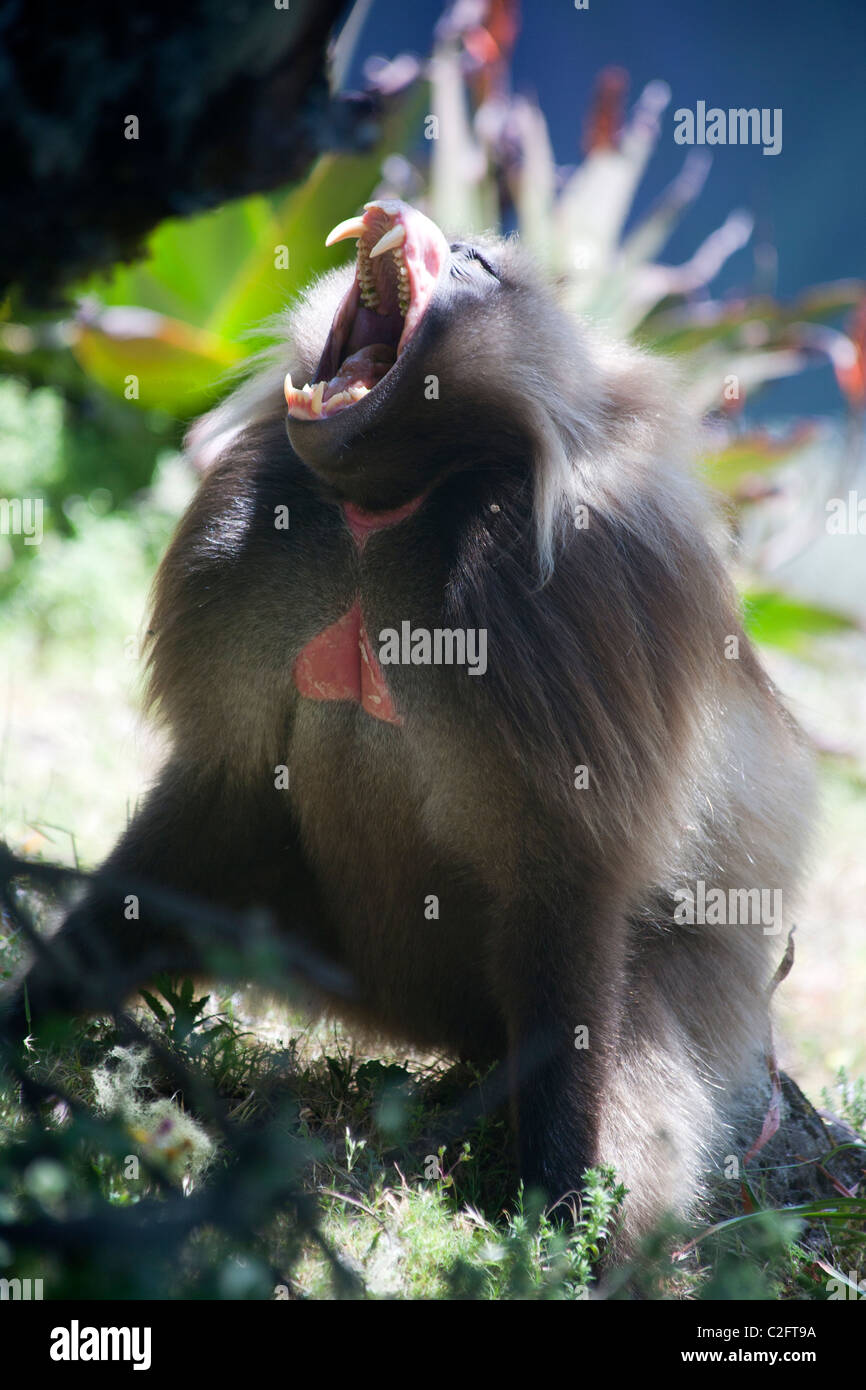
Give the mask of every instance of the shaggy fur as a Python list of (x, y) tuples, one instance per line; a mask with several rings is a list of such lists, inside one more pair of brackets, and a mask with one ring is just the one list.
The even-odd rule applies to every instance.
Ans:
[[(742, 632), (734, 595), (713, 543), (706, 499), (687, 468), (693, 439), (665, 365), (620, 346), (608, 347), (566, 318), (514, 243), (485, 242), (491, 275), (460, 246), (395, 380), (360, 430), (348, 410), (327, 437), (313, 424), (286, 429), (282, 376), (311, 380), (349, 271), (322, 278), (286, 319), (284, 341), (226, 403), (192, 429), (190, 447), (207, 473), (158, 573), (150, 638), (151, 702), (172, 732), (173, 754), (160, 780), (106, 867), (234, 905), (262, 904), (349, 970), (358, 988), (354, 1016), (402, 1039), (481, 1059), (509, 1059), (522, 1175), (555, 1199), (578, 1186), (586, 1164), (612, 1161), (629, 1188), (624, 1247), (668, 1208), (687, 1215), (722, 1136), (726, 1110), (767, 1028), (766, 986), (785, 937), (752, 925), (676, 925), (673, 894), (683, 886), (781, 889), (791, 908), (809, 815), (810, 771), (799, 739)], [(457, 666), (388, 666), (387, 680), (403, 726), (380, 723), (355, 704), (301, 699), (291, 668), (304, 645), (347, 610), (358, 592), (370, 635), (409, 619), (414, 626), (487, 629), (488, 673), (476, 679)], [(115, 892), (95, 898), (69, 920), (61, 941), (95, 965), (107, 951), (134, 959), (149, 931), (146, 909), (132, 937)], [(424, 494), (416, 513), (355, 547), (339, 503), (387, 510)], [(30, 983), (34, 1009), (47, 1006), (58, 987), (37, 965)], [(274, 769), (289, 765), (290, 790), (275, 790)], [(289, 506), (289, 530), (274, 529), (274, 508)], [(589, 1048), (574, 1046), (579, 1026), (589, 1028)], [(729, 636), (739, 638), (739, 659), (725, 656)], [(588, 768), (588, 787), (575, 788), (576, 767)], [(438, 918), (424, 916), (430, 894), (438, 898)]]

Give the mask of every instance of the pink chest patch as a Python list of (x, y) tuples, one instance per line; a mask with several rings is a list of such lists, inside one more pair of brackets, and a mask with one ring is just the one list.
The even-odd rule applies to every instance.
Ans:
[[(385, 722), (401, 724), (402, 720), (395, 708), (383, 674), (365, 628), (359, 598), (357, 596), (349, 611), (307, 643), (296, 660), (293, 670), (294, 683), (302, 697), (315, 700), (349, 700), (360, 704), (367, 714)], [(422, 502), (420, 497), (391, 512), (367, 513), (349, 503), (343, 505), (344, 516), (359, 550), (363, 549), (370, 535), (377, 530), (399, 523), (414, 512)]]

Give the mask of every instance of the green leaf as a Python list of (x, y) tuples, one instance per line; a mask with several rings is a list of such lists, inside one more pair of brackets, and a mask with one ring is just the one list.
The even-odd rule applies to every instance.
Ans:
[(810, 655), (815, 638), (845, 631), (855, 631), (858, 627), (856, 621), (841, 613), (791, 597), (774, 590), (747, 590), (743, 596), (745, 628), (756, 641), (800, 655)]
[(145, 257), (135, 264), (116, 266), (109, 280), (95, 278), (77, 290), (78, 297), (92, 296), (106, 306), (141, 305), (201, 327), (206, 325), (215, 299), (233, 279), (239, 261), (251, 253), (269, 230), (273, 212), (267, 199), (259, 196), (242, 199), (188, 219), (170, 219), (160, 224), (148, 239)]
[(770, 342), (770, 325), (778, 325), (781, 318), (781, 307), (771, 298), (763, 296), (727, 304), (712, 301), (691, 306), (652, 312), (642, 323), (639, 335), (640, 341), (653, 349), (667, 353), (689, 353), (709, 344), (725, 344), (735, 348), (741, 339), (741, 330), (748, 325), (756, 324), (762, 327), (765, 344)]
[(723, 390), (728, 376), (732, 374), (737, 378), (741, 404), (754, 391), (769, 381), (798, 374), (809, 365), (810, 359), (805, 353), (791, 349), (773, 349), (764, 351), (744, 352), (732, 347), (717, 350), (705, 347), (691, 354), (690, 360), (683, 364), (685, 372), (692, 378), (686, 387), (686, 399), (692, 411), (702, 414), (710, 410), (717, 409), (724, 404)]
[(784, 334), (793, 326), (804, 321), (826, 322), (859, 303), (866, 289), (863, 281), (844, 280), (811, 289), (790, 304), (784, 305), (769, 296), (754, 296), (727, 303), (716, 301), (672, 308), (670, 303), (651, 312), (640, 326), (639, 340), (648, 346), (669, 353), (688, 353), (707, 344), (727, 344), (735, 348), (755, 348), (757, 335), (762, 335), (758, 342), (762, 347), (791, 346), (791, 339)]
[(764, 434), (742, 435), (717, 453), (704, 456), (702, 468), (709, 485), (728, 494), (735, 492), (745, 478), (774, 469), (785, 462), (814, 438), (816, 430), (808, 424), (793, 430), (784, 439), (776, 440)]
[(165, 1023), (168, 1019), (168, 1012), (154, 994), (142, 988), (140, 992), (151, 1010), (160, 1022)]
[(812, 287), (802, 293), (792, 306), (790, 316), (792, 320), (824, 321), (858, 305), (866, 292), (866, 281), (851, 279), (837, 281)]
[[(144, 408), (159, 408), (182, 418), (195, 414), (214, 394), (224, 373), (244, 355), (239, 347), (213, 333), (145, 309), (118, 306), (76, 324), (73, 352), (87, 373), (113, 394), (133, 400)], [(127, 395), (134, 388), (129, 378), (135, 378), (136, 395)]]

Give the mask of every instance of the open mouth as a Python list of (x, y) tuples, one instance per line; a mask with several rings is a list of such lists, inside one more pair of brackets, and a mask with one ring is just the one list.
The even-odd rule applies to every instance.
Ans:
[(337, 311), (316, 372), (316, 380), (298, 389), (287, 374), (284, 390), (290, 417), (301, 420), (322, 420), (354, 406), (382, 381), (413, 337), (430, 301), (440, 273), (450, 254), (448, 243), (434, 223), (411, 206), (395, 199), (385, 199), (366, 204), (363, 215), (342, 222), (327, 236), (327, 246), (353, 236), (358, 239), (355, 279)]

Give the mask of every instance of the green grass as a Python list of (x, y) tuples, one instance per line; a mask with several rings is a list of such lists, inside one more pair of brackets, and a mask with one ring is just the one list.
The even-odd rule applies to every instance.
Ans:
[[(218, 999), (196, 991), (191, 981), (164, 981), (137, 1013), (154, 1051), (120, 1046), (111, 1026), (98, 1021), (74, 1026), (61, 1043), (30, 1059), (33, 1075), (64, 1103), (46, 1103), (28, 1121), (10, 1088), (0, 1102), (0, 1218), (22, 1221), (47, 1214), (63, 1222), (83, 1215), (97, 1223), (104, 1208), (127, 1208), (155, 1197), (170, 1212), (228, 1178), (229, 1199), (177, 1241), (167, 1268), (149, 1275), (174, 1297), (255, 1297), (403, 1299), (568, 1299), (603, 1298), (796, 1299), (825, 1297), (828, 1276), (862, 1268), (864, 1201), (837, 1202), (837, 1217), (760, 1209), (749, 1216), (728, 1199), (733, 1217), (677, 1258), (692, 1233), (663, 1226), (625, 1271), (609, 1272), (600, 1264), (626, 1195), (610, 1169), (589, 1172), (574, 1208), (556, 1223), (517, 1185), (504, 1114), (491, 1113), (467, 1129), (455, 1124), (456, 1106), (484, 1080), (465, 1065), (360, 1052), (333, 1022), (290, 1027), (268, 1042), (248, 1029), (240, 996)], [(284, 1194), (271, 1201), (267, 1155), (277, 1135), (291, 1139), (292, 1183), (306, 1198), (315, 1229), (307, 1229)], [(76, 1288), (94, 1272), (25, 1251), (14, 1272), (48, 1279), (49, 1288)], [(115, 1286), (131, 1297), (153, 1296), (134, 1239), (116, 1255)], [(848, 1121), (862, 1125), (865, 1087), (841, 1078)], [(266, 1144), (252, 1159), (242, 1143), (265, 1136)], [(140, 1170), (128, 1180), (129, 1155), (138, 1155)]]

